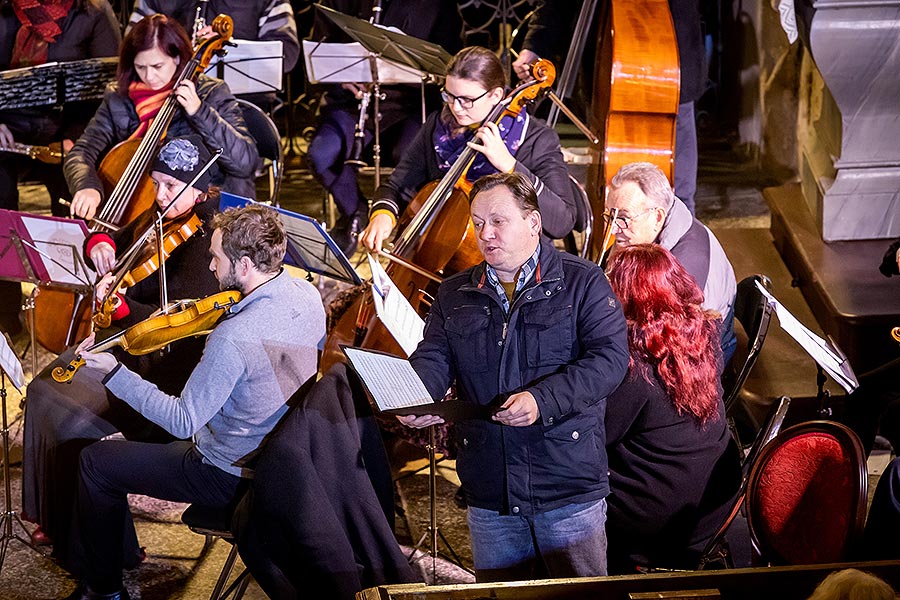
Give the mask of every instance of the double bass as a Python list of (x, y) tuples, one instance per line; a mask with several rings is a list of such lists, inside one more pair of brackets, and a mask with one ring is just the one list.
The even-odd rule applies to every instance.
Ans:
[[(478, 152), (466, 147), (441, 180), (426, 184), (414, 197), (398, 222), (400, 232), (388, 257), (391, 263), (385, 268), (397, 288), (422, 315), (428, 308), (427, 298), (444, 277), (475, 265), (482, 260), (469, 214), (469, 192), (472, 186), (465, 177)], [(359, 346), (402, 355), (402, 350), (374, 315), (371, 294), (364, 293), (359, 295), (337, 321), (327, 337), (322, 360), (322, 372), (344, 358), (339, 345)], [(533, 80), (518, 86), (494, 107), (485, 120), (497, 123), (505, 116), (515, 116), (552, 85), (555, 78), (555, 69), (548, 60), (540, 60), (532, 66)]]
[[(147, 170), (157, 152), (168, 127), (180, 106), (172, 92), (166, 100), (143, 138), (125, 140), (113, 147), (100, 163), (98, 173), (108, 195), (102, 209), (91, 225), (91, 232), (108, 232), (115, 231), (152, 207), (156, 194)], [(46, 350), (59, 354), (76, 341), (87, 336), (90, 331), (92, 298), (61, 290), (42, 288), (35, 299), (35, 338)], [(173, 90), (186, 79), (195, 80), (208, 66), (214, 56), (219, 53), (230, 39), (233, 31), (233, 21), (228, 15), (218, 15), (212, 24), (213, 35), (202, 40), (175, 80)]]
[[(587, 185), (596, 224), (603, 222), (607, 183), (623, 165), (637, 161), (652, 162), (666, 174), (670, 183), (674, 182), (674, 154), (676, 118), (679, 104), (680, 76), (677, 42), (668, 0), (612, 0), (603, 4), (599, 20), (599, 30), (590, 129), (600, 135), (600, 145), (592, 148), (592, 158)], [(596, 262), (603, 252), (603, 239), (594, 237), (590, 255)]]

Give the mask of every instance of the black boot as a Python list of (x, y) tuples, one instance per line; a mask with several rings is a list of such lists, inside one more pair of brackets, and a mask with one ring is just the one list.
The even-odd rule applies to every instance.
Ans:
[(78, 586), (75, 591), (63, 600), (130, 600), (127, 590), (124, 586), (118, 591), (111, 593), (101, 594), (93, 591), (88, 585), (82, 582)]
[(351, 215), (342, 215), (335, 225), (329, 232), (329, 233), (343, 253), (350, 259), (357, 249), (359, 234), (363, 231), (368, 223), (368, 218), (366, 212), (358, 211)]

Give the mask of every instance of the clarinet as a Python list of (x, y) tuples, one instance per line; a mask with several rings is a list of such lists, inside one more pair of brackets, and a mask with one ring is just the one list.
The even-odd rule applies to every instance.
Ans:
[[(357, 167), (365, 167), (365, 162), (361, 160), (365, 137), (365, 126), (368, 115), (368, 109), (371, 99), (372, 91), (367, 91), (360, 96), (359, 109), (359, 116), (355, 127), (353, 143), (349, 157), (345, 160), (345, 164)], [(373, 2), (372, 13), (369, 22), (376, 25), (380, 24), (383, 10), (382, 4), (382, 0), (376, 0)]]
[(205, 16), (205, 11), (208, 0), (198, 0), (192, 32), (192, 45), (196, 47), (200, 31), (206, 27)]

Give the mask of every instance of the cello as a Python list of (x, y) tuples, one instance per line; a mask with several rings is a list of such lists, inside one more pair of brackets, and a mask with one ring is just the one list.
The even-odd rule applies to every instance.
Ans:
[[(413, 198), (398, 222), (399, 233), (390, 253), (386, 255), (390, 262), (386, 269), (397, 288), (421, 314), (428, 311), (426, 297), (445, 276), (468, 268), (482, 261), (469, 213), (468, 193), (472, 186), (466, 179), (467, 172), (478, 152), (466, 147), (440, 180), (427, 183)], [(327, 337), (321, 363), (323, 372), (344, 358), (339, 345), (353, 345), (399, 354), (404, 352), (374, 315), (371, 294), (365, 293), (359, 295), (337, 321)], [(548, 60), (540, 60), (531, 66), (534, 79), (518, 86), (494, 107), (485, 120), (497, 123), (505, 116), (515, 116), (551, 86), (555, 78), (555, 69)]]
[[(146, 173), (179, 106), (173, 91), (166, 100), (143, 138), (126, 140), (113, 147), (100, 163), (98, 173), (106, 191), (110, 190), (100, 214), (92, 221), (91, 232), (108, 232), (115, 231), (149, 209), (154, 203), (155, 193), (153, 184)], [(34, 300), (35, 338), (40, 345), (52, 352), (59, 354), (77, 340), (87, 336), (90, 330), (91, 298), (63, 290), (42, 287)], [(213, 35), (199, 42), (192, 57), (184, 66), (175, 81), (173, 90), (186, 79), (195, 80), (208, 66), (212, 59), (230, 40), (233, 30), (232, 18), (220, 14), (212, 23)]]
[[(608, 182), (623, 165), (637, 161), (651, 162), (660, 168), (672, 183), (674, 179), (675, 120), (678, 112), (680, 85), (680, 74), (677, 45), (672, 17), (667, 0), (610, 0), (604, 7), (600, 20), (590, 128), (599, 134), (601, 145), (591, 148), (592, 158), (587, 185), (595, 220), (602, 223)], [(603, 239), (594, 237), (590, 257), (596, 262), (603, 253)]]

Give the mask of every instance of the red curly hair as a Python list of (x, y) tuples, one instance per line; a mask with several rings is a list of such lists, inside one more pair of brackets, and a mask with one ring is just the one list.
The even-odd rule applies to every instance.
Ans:
[[(638, 244), (621, 249), (611, 258), (608, 274), (612, 288), (620, 300), (627, 322), (631, 359), (630, 368), (635, 368), (635, 356), (642, 357), (645, 364), (654, 366), (679, 415), (691, 414), (701, 426), (717, 419), (720, 394), (718, 380), (720, 357), (717, 312), (702, 309), (703, 294), (692, 277), (669, 251), (657, 244)], [(650, 374), (644, 371), (643, 376), (649, 382)]]

